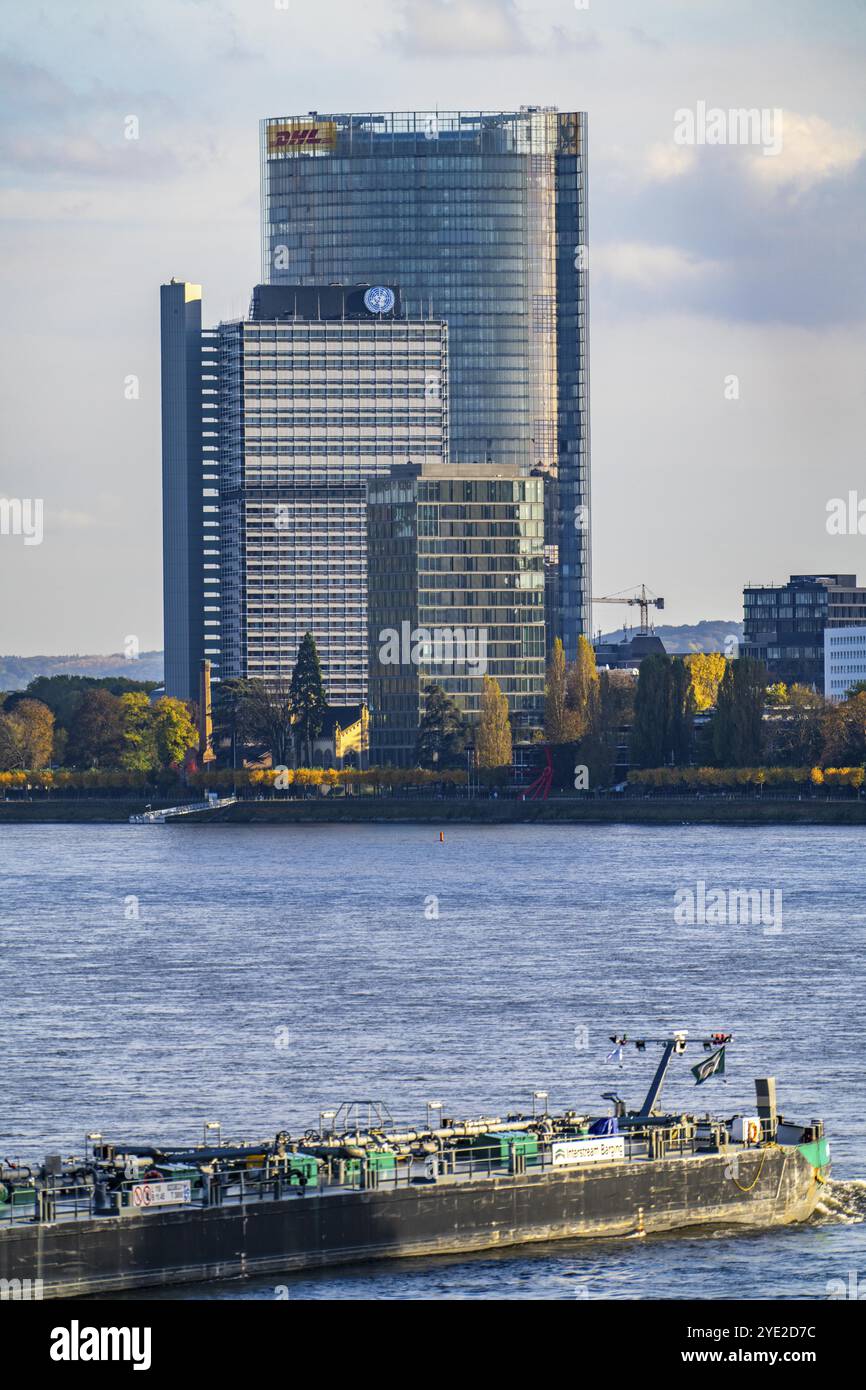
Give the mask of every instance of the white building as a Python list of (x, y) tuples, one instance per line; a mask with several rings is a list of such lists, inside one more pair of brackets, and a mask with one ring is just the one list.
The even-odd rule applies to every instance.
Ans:
[(866, 626), (844, 626), (824, 629), (824, 694), (827, 699), (836, 702), (843, 700), (851, 686), (859, 681), (866, 681)]

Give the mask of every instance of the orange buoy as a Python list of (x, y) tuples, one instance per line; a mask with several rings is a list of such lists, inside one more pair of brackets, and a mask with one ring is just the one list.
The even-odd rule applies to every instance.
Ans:
[(440, 830), (439, 835), (439, 839), (440, 843), (445, 841), (444, 840), (444, 832)]

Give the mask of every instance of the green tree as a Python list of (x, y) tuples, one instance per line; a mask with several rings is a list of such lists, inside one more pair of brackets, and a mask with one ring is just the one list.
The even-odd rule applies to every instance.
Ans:
[(594, 649), (584, 635), (579, 634), (576, 661), (567, 669), (565, 698), (566, 726), (570, 738), (581, 739), (597, 729), (600, 715), (600, 699), (599, 680)]
[(549, 742), (557, 744), (568, 740), (566, 701), (567, 671), (563, 645), (561, 639), (555, 638), (547, 667), (545, 689), (545, 735)]
[(766, 687), (766, 669), (762, 663), (751, 658), (742, 657), (729, 663), (719, 689), (715, 716), (713, 722), (713, 745), (716, 761), (723, 767), (760, 766), (763, 758), (763, 715)]
[(22, 767), (27, 770), (38, 770), (47, 766), (52, 760), (54, 737), (54, 716), (50, 709), (40, 701), (28, 698), (16, 704), (9, 718), (20, 752)]
[(630, 671), (613, 669), (599, 671), (600, 728), (607, 732), (615, 731), (624, 725), (630, 725), (634, 719), (636, 683)]
[(292, 715), (301, 747), (305, 750), (308, 765), (312, 764), (312, 744), (321, 731), (328, 706), (315, 639), (308, 631), (302, 640), (291, 679), (289, 696)]
[(466, 746), (467, 730), (465, 721), (458, 707), (448, 696), (441, 686), (433, 684), (427, 687), (425, 694), (425, 711), (419, 727), (416, 748), (417, 759), (421, 767), (443, 770), (461, 767)]
[(162, 767), (166, 768), (181, 764), (188, 750), (198, 746), (198, 731), (192, 719), (189, 708), (182, 700), (171, 697), (163, 697), (153, 705), (153, 729), (157, 759)]
[(127, 771), (149, 772), (159, 764), (157, 752), (153, 709), (146, 693), (140, 692), (129, 692), (120, 697), (123, 722), (123, 749), (120, 756), (120, 766)]
[(510, 766), (512, 761), (512, 736), (507, 697), (503, 694), (497, 681), (485, 675), (483, 679), (479, 722), (475, 734), (476, 764), (481, 768), (492, 768)]
[(120, 699), (103, 689), (93, 688), (83, 693), (70, 727), (67, 749), (67, 760), (72, 766), (88, 768), (93, 767), (117, 767), (124, 748), (124, 731), (123, 710)]
[(631, 744), (632, 763), (637, 767), (659, 767), (671, 762), (680, 763), (687, 761), (690, 752), (692, 728), (692, 702), (690, 677), (687, 669), (681, 660), (663, 654), (646, 657), (641, 663), (635, 700), (635, 711)]
[(105, 690), (114, 695), (137, 691), (149, 693), (158, 685), (153, 681), (140, 682), (124, 677), (103, 677), (99, 678), (74, 675), (36, 676), (28, 685), (26, 691), (16, 692), (6, 700), (6, 711), (11, 713), (16, 703), (28, 698), (39, 700), (53, 712), (57, 725), (69, 730), (83, 696), (86, 692), (98, 689)]

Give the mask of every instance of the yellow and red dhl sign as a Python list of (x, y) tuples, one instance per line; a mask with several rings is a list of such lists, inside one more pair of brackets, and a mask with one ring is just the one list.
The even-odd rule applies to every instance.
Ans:
[(267, 126), (268, 154), (276, 154), (290, 149), (309, 151), (317, 149), (333, 150), (336, 146), (336, 123), (331, 121), (295, 121)]

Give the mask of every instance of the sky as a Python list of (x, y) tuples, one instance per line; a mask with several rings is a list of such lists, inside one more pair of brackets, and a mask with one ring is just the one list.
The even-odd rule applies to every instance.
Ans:
[[(866, 421), (864, 233), (866, 202), (866, 0), (497, 0), (148, 0), (148, 4), (3, 0), (0, 51), (0, 287), (6, 330), (0, 339), (0, 498), (43, 500), (42, 544), (27, 544), (10, 513), (0, 536), (0, 654), (120, 652), (130, 636), (145, 650), (162, 647), (158, 285), (173, 276), (203, 284), (206, 323), (243, 314), (259, 274), (258, 120), (307, 110), (510, 109), (531, 103), (589, 112), (589, 222), (593, 592), (598, 597), (645, 584), (666, 599), (665, 622), (742, 618), (742, 586), (808, 572), (866, 572), (863, 535), (827, 533), (828, 503), (853, 491), (866, 502)], [(696, 114), (704, 110), (759, 109), (767, 122), (763, 143), (683, 143), (684, 111)], [(595, 610), (607, 630), (621, 617), (611, 607)]]

